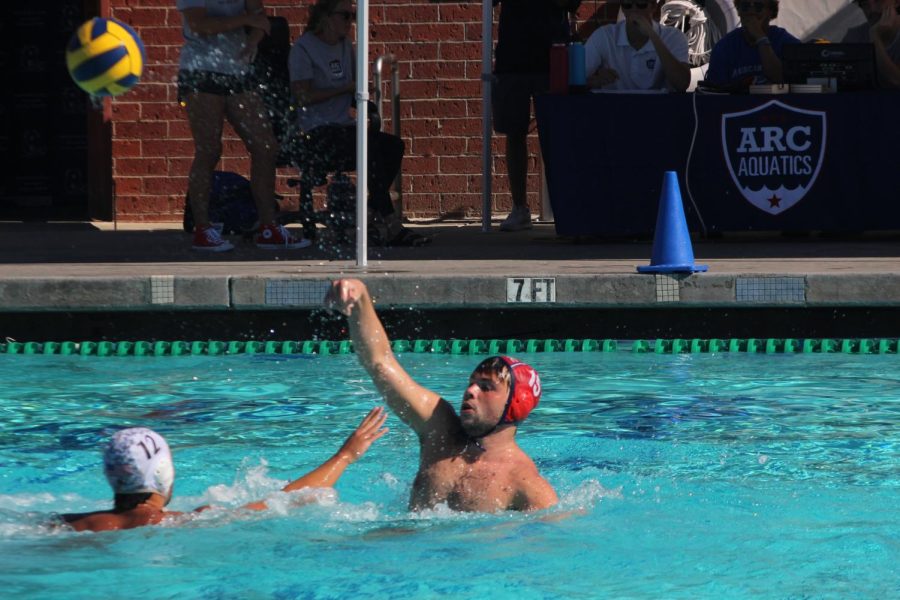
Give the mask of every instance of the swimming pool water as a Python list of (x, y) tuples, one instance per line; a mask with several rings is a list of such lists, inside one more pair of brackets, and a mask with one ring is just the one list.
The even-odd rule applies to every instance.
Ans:
[[(285, 509), (278, 488), (328, 457), (379, 397), (353, 356), (107, 357), (0, 355), (0, 587), (4, 597), (79, 598), (146, 594), (154, 598), (711, 598), (890, 598), (900, 589), (900, 373), (896, 356), (808, 355), (640, 355), (620, 354), (523, 354), (542, 373), (545, 399), (519, 430), (519, 441), (560, 494), (561, 506), (544, 514), (470, 515), (440, 509), (412, 514), (405, 508), (418, 457), (415, 437), (392, 415), (389, 433), (338, 482), (336, 497), (325, 494), (310, 506)], [(117, 427), (149, 426), (168, 437), (176, 462), (175, 511), (211, 502), (221, 507), (180, 525), (80, 535), (45, 526), (52, 513), (94, 510), (110, 506), (110, 493), (101, 471), (99, 448)], [(400, 358), (414, 376), (458, 405), (465, 379), (479, 357), (411, 354)], [(276, 509), (245, 516), (225, 508), (268, 495)]]

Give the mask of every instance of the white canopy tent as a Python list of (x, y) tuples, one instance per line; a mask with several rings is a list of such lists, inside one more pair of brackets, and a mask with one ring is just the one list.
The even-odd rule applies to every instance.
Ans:
[(827, 39), (832, 42), (839, 42), (849, 27), (861, 24), (865, 21), (863, 14), (850, 0), (820, 0), (813, 2), (806, 0), (781, 0), (779, 14), (775, 24), (786, 29), (796, 37), (804, 41), (817, 38)]

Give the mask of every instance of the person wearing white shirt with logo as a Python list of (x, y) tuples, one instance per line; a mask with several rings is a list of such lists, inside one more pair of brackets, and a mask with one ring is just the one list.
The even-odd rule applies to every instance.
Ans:
[(587, 81), (590, 87), (611, 90), (666, 90), (682, 92), (689, 86), (691, 78), (688, 60), (688, 42), (685, 36), (679, 29), (660, 25), (653, 18), (659, 3), (657, 0), (622, 0), (621, 5), (625, 19), (615, 24), (603, 26), (592, 34), (585, 44), (585, 61)]

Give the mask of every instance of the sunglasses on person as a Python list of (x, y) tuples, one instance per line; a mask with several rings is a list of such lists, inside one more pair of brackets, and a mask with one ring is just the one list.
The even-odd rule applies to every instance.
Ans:
[(739, 10), (743, 12), (749, 12), (752, 10), (757, 13), (761, 13), (769, 6), (769, 2), (759, 1), (742, 1), (737, 3)]
[(620, 3), (621, 8), (625, 10), (629, 10), (634, 8), (639, 10), (643, 10), (647, 8), (650, 2), (640, 2), (624, 1)]
[(351, 21), (355, 19), (355, 13), (351, 11), (335, 11), (329, 14), (333, 15), (337, 15), (342, 17), (346, 21)]

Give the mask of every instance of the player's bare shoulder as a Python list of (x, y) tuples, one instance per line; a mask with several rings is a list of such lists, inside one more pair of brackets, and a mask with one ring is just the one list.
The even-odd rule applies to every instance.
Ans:
[(558, 497), (553, 487), (540, 473), (537, 467), (531, 458), (522, 451), (511, 465), (509, 476), (513, 483), (516, 492), (514, 503), (517, 510), (540, 510), (551, 507), (558, 503)]

